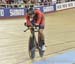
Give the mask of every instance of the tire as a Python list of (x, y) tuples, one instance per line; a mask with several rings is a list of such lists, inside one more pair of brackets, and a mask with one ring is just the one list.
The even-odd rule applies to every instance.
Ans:
[(35, 47), (34, 40), (31, 36), (29, 39), (29, 55), (31, 59), (34, 59), (35, 57)]

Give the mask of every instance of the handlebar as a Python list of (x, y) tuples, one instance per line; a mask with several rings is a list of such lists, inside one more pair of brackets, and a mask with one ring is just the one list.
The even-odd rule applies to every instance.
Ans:
[(39, 26), (35, 26), (31, 27), (30, 28), (26, 26), (28, 28), (24, 30), (24, 32), (29, 31), (27, 30), (31, 29), (35, 32), (38, 32), (39, 30)]
[(30, 29), (28, 28), (25, 30), (23, 31), (25, 32)]

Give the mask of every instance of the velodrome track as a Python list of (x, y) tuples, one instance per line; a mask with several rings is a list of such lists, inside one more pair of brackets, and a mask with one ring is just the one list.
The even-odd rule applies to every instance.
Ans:
[(47, 48), (45, 54), (46, 55), (42, 58), (40, 58), (38, 52), (36, 52), (36, 57), (34, 61), (31, 61), (28, 55), (28, 40), (30, 33), (28, 30), (26, 33), (23, 32), (26, 28), (23, 23), (24, 23), (25, 19), (24, 18), (12, 19), (0, 19), (0, 64), (34, 64), (32, 63), (40, 60), (45, 59), (49, 57), (55, 56), (66, 52), (67, 51), (71, 50), (75, 51), (75, 10), (74, 8), (72, 9), (66, 10), (53, 13), (47, 14), (45, 15), (46, 19), (46, 20), (45, 24), (46, 22), (45, 31), (44, 29), (46, 44)]

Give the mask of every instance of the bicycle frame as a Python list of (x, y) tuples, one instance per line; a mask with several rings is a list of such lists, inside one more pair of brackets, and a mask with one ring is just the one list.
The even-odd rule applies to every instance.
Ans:
[[(31, 27), (33, 28), (28, 28), (23, 32), (25, 32), (30, 29), (31, 33), (32, 36), (30, 36), (29, 41), (29, 55), (31, 59), (34, 59), (35, 55), (35, 50), (38, 49), (39, 51), (40, 57), (43, 57), (44, 52), (40, 49), (42, 48), (39, 48), (39, 45), (36, 39), (35, 32), (39, 32), (39, 28), (38, 30), (34, 30), (38, 28), (34, 27)], [(41, 41), (42, 40), (38, 41), (41, 42)]]
[(39, 32), (38, 31), (34, 31), (36, 30), (32, 28), (32, 32), (31, 32), (33, 36), (35, 46), (37, 49), (37, 45), (38, 43), (36, 39), (35, 32)]
[(35, 46), (36, 45), (37, 45), (36, 37), (35, 36), (35, 32), (38, 32), (39, 30), (39, 28), (34, 26), (35, 27), (29, 28), (28, 28), (25, 30), (23, 31), (25, 32), (30, 29), (31, 33), (32, 36), (29, 36), (33, 38)]

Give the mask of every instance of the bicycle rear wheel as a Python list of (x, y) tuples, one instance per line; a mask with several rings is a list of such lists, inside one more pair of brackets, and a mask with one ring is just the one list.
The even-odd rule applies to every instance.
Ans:
[(39, 43), (39, 53), (40, 57), (43, 57), (45, 51), (42, 50), (42, 41), (40, 36), (38, 41)]

